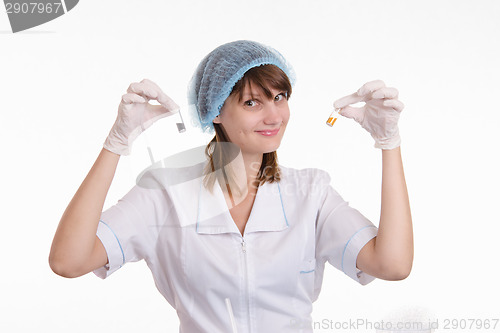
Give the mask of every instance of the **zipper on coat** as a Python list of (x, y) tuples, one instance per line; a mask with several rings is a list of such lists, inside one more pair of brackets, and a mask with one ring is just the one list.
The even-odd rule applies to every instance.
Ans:
[(241, 242), (242, 248), (242, 252), (245, 253), (246, 253), (246, 246), (244, 238), (242, 238), (242, 244)]
[(247, 307), (247, 314), (248, 328), (248, 332), (252, 332), (251, 326), (250, 311), (250, 301), (249, 297), (248, 278), (247, 258), (246, 249), (246, 245), (244, 237), (242, 237), (242, 241), (241, 243), (244, 262), (245, 283)]

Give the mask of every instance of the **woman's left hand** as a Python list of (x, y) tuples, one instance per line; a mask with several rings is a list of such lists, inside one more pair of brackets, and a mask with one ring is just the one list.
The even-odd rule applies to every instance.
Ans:
[[(334, 107), (341, 110), (338, 112), (343, 116), (354, 119), (358, 123), (371, 134), (375, 141), (375, 147), (383, 149), (392, 149), (400, 146), (401, 141), (398, 128), (398, 121), (400, 113), (404, 109), (404, 104), (398, 100), (398, 90), (394, 88), (386, 87), (383, 81), (377, 80), (366, 83), (355, 93), (335, 101)], [(349, 105), (360, 102), (367, 103), (362, 107), (353, 107)]]

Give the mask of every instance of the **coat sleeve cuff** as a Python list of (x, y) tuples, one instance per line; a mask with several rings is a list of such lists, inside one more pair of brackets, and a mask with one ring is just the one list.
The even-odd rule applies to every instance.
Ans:
[(377, 235), (378, 228), (374, 226), (365, 226), (357, 231), (349, 240), (345, 246), (342, 257), (342, 271), (354, 280), (358, 282), (362, 285), (366, 285), (367, 284), (376, 278), (360, 270), (356, 266), (356, 260), (359, 252), (363, 247), (369, 241)]
[(117, 270), (122, 267), (125, 262), (124, 252), (120, 243), (116, 235), (109, 225), (104, 222), (105, 221), (100, 220), (98, 225), (97, 234), (96, 234), (102, 243), (106, 251), (109, 263), (92, 271), (98, 278), (104, 279)]

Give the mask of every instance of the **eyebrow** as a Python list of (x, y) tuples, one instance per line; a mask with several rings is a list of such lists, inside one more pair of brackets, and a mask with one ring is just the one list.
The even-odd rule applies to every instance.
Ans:
[[(245, 97), (251, 97), (253, 98), (260, 97), (264, 96), (267, 97), (266, 94), (261, 95), (260, 92), (256, 91), (255, 93), (249, 92), (245, 92), (240, 96)], [(284, 90), (281, 90), (277, 89), (278, 93), (278, 94), (283, 93), (288, 93)], [(272, 95), (272, 92), (271, 93)]]
[(245, 98), (249, 97), (252, 98), (260, 98), (261, 96), (260, 94), (256, 94), (246, 93), (242, 95), (244, 99)]

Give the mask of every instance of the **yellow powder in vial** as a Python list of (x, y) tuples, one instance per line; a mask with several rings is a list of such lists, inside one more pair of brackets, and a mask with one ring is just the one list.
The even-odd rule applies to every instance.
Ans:
[(340, 109), (335, 109), (331, 114), (326, 122), (327, 125), (331, 127), (335, 122), (337, 119), (339, 115), (338, 110)]

